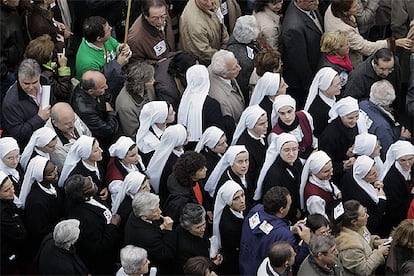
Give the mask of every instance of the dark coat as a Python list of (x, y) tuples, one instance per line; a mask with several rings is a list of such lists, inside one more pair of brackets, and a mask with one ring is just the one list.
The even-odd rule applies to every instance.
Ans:
[[(230, 35), (227, 45), (227, 50), (233, 52), (238, 62), (241, 67), (241, 69), (236, 79), (243, 94), (246, 104), (248, 104), (250, 98), (249, 95), (249, 80), (254, 68), (254, 61), (253, 63), (254, 55), (259, 52), (259, 48), (255, 44), (251, 43), (246, 44), (238, 42), (233, 35)], [(248, 52), (247, 47), (251, 48), (251, 56)]]
[[(407, 218), (407, 213), (413, 196), (411, 193), (411, 189), (413, 185), (412, 181), (408, 181), (406, 182), (404, 178), (401, 174), (397, 169), (394, 164), (387, 173), (383, 180), (384, 186), (384, 191), (387, 197), (386, 221), (387, 229), (391, 230), (392, 227), (397, 227), (399, 223), (403, 220)], [(413, 175), (411, 179), (414, 179)]]
[[(23, 251), (24, 247), (26, 243), (27, 232), (17, 208), (13, 201), (8, 201), (0, 200), (0, 217), (1, 223), (0, 225), (1, 229), (0, 233), (1, 241), (1, 262), (0, 271), (2, 275), (6, 275), (15, 271), (18, 267), (19, 260)], [(15, 260), (8, 259), (13, 255), (17, 256)]]
[(56, 102), (69, 102), (70, 96), (71, 93), (73, 88), (72, 85), (71, 79), (71, 75), (59, 75), (58, 70), (59, 69), (53, 70), (50, 68), (46, 68), (44, 64), (42, 67), (42, 75), (43, 75), (48, 78), (48, 82), (50, 83), (52, 91), (53, 91), (56, 98)]
[[(309, 16), (297, 8), (292, 0), (286, 12), (282, 26), (282, 42), (283, 74), (286, 82), (289, 86), (288, 93), (294, 97), (298, 102), (298, 110), (304, 104), (304, 100), (308, 93), (308, 89), (316, 72), (321, 55), (320, 48), (320, 41), (322, 33)], [(319, 12), (315, 12), (322, 26), (323, 28), (323, 22)]]
[(162, 230), (161, 231), (160, 226), (163, 221), (161, 220), (149, 223), (131, 214), (127, 222), (125, 229), (124, 245), (134, 245), (146, 249), (148, 254), (148, 258), (155, 267), (156, 265), (159, 274), (170, 274), (171, 270), (171, 265), (176, 255), (176, 248), (177, 236), (174, 231)]
[(201, 256), (205, 257), (209, 259), (209, 254), (210, 242), (208, 238), (204, 236), (203, 238), (193, 235), (188, 231), (184, 229), (179, 226), (176, 231), (177, 231), (177, 241), (176, 266), (176, 274), (184, 274), (182, 269), (187, 260), (192, 257)]
[[(344, 97), (351, 96), (359, 100), (364, 99), (369, 97), (370, 89), (372, 84), (383, 79), (377, 75), (372, 66), (373, 56), (371, 56), (361, 63), (349, 74), (349, 78), (346, 86), (342, 93)], [(394, 71), (388, 75), (387, 80), (390, 81), (394, 88), (398, 99), (401, 91), (400, 68), (398, 60), (395, 56), (394, 61)]]
[(42, 241), (47, 234), (53, 231), (54, 227), (63, 216), (64, 205), (61, 190), (56, 188), (57, 193), (57, 197), (46, 193), (39, 186), (37, 182), (32, 184), (32, 188), (27, 197), (24, 212), (24, 221), (28, 231), (30, 243), (32, 251), (32, 256), (35, 256)]
[(98, 189), (98, 193), (104, 188), (107, 186), (107, 182), (106, 184), (102, 179), (103, 177), (103, 173), (99, 163), (98, 164), (98, 168), (101, 177), (99, 179), (98, 177), (94, 171), (91, 171), (85, 167), (82, 161), (79, 161), (76, 166), (70, 173), (68, 177), (68, 178), (73, 175), (78, 174), (79, 174), (85, 177), (91, 176), (94, 183), (97, 185)]
[(268, 126), (267, 133), (268, 135), (271, 131), (273, 127), (271, 121), (271, 116), (273, 108), (273, 103), (269, 98), (268, 96), (265, 96), (261, 102), (260, 101), (259, 106), (265, 110), (267, 115), (268, 121)]
[(217, 100), (207, 95), (207, 96), (203, 105), (202, 112), (202, 127), (203, 133), (208, 127), (212, 126), (215, 126), (223, 130), (224, 130), (223, 116), (221, 111), (220, 104)]
[(219, 229), (221, 237), (221, 246), (222, 244), (221, 253), (223, 256), (223, 261), (219, 268), (220, 274), (227, 275), (239, 275), (239, 260), (240, 244), (243, 221), (243, 219), (238, 218), (230, 211), (230, 207), (226, 206), (223, 211), (219, 225)]
[(333, 183), (339, 183), (342, 177), (345, 172), (343, 166), (343, 161), (349, 158), (346, 154), (347, 150), (354, 144), (355, 136), (358, 135), (358, 130), (357, 126), (351, 129), (344, 126), (342, 122), (340, 116), (326, 126), (325, 130), (322, 133), (319, 138), (319, 150), (325, 151), (332, 160), (334, 172), (333, 175)]
[(11, 175), (8, 175), (10, 180), (12, 181), (14, 187), (15, 193), (15, 195), (18, 197), (20, 195), (21, 187), (22, 186), (25, 173), (20, 163), (19, 163), (16, 169), (18, 172), (20, 177), (19, 180), (18, 180)]
[[(263, 181), (263, 192), (262, 199), (266, 192), (275, 186), (280, 186), (285, 187), (288, 189), (292, 199), (291, 207), (285, 219), (290, 220), (294, 223), (297, 219), (297, 210), (300, 210), (300, 206), (299, 189), (301, 181), (301, 174), (303, 166), (301, 162), (298, 158), (291, 167), (278, 156), (267, 172), (265, 177)], [(295, 177), (293, 178), (287, 170), (289, 169)]]
[(68, 203), (66, 211), (67, 218), (72, 218), (80, 220), (80, 235), (76, 245), (78, 254), (84, 262), (91, 274), (113, 274), (115, 269), (114, 263), (119, 256), (119, 251), (121, 243), (119, 230), (118, 226), (111, 224), (107, 224), (107, 221), (104, 215), (104, 210), (96, 206), (87, 203), (73, 204)]
[(159, 193), (158, 193), (160, 197), (160, 205), (163, 206), (169, 194), (169, 191), (167, 187), (167, 184), (169, 176), (173, 173), (173, 167), (179, 157), (173, 152), (172, 151), (167, 160), (162, 171), (159, 184)]
[(37, 259), (39, 266), (39, 271), (40, 275), (88, 275), (88, 270), (83, 262), (76, 253), (74, 248), (67, 250), (57, 247), (53, 239), (53, 233), (46, 236), (41, 245)]
[(107, 112), (106, 109), (104, 96), (100, 96), (96, 98), (89, 95), (78, 85), (75, 89), (74, 94), (72, 100), (72, 107), (74, 108), (75, 112), (88, 127), (92, 133), (93, 136), (99, 140), (103, 147), (108, 146), (115, 140), (119, 127), (119, 123), (115, 111)]
[[(18, 81), (11, 86), (3, 100), (2, 107), (2, 118), (3, 136), (10, 136), (15, 138), (19, 145), (20, 149), (24, 149), (34, 131), (44, 126), (45, 122), (37, 115), (39, 108), (33, 99), (25, 92), (21, 88)], [(40, 81), (41, 85), (49, 84), (45, 77), (41, 76)], [(51, 106), (55, 103), (55, 99), (53, 95), (53, 91), (51, 90), (50, 104)]]
[(321, 134), (324, 130), (328, 124), (329, 116), (329, 111), (331, 107), (323, 101), (319, 95), (317, 95), (314, 100), (310, 106), (308, 111), (311, 115), (313, 119), (314, 129), (313, 133), (315, 137), (319, 138)]
[(252, 190), (256, 190), (257, 182), (261, 169), (265, 160), (266, 152), (268, 146), (266, 137), (264, 138), (265, 144), (263, 145), (260, 141), (255, 139), (250, 136), (246, 129), (239, 138), (236, 143), (238, 145), (244, 145), (249, 153), (249, 167), (247, 175), (248, 175), (249, 179), (253, 185)]
[(359, 201), (366, 209), (369, 216), (368, 220), (367, 227), (372, 234), (376, 234), (384, 237), (390, 234), (384, 232), (385, 228), (384, 221), (384, 213), (385, 215), (387, 201), (383, 199), (379, 199), (379, 203), (375, 203), (363, 189), (357, 184), (352, 175), (352, 169), (350, 169), (344, 176), (341, 181), (341, 186), (342, 198), (343, 202), (353, 199)]

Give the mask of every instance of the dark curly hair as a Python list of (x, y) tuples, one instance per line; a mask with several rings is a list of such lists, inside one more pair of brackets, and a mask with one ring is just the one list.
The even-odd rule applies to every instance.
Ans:
[(85, 200), (84, 188), (86, 177), (83, 176), (79, 174), (77, 174), (70, 176), (65, 182), (64, 187), (66, 198), (71, 202), (77, 204), (84, 202)]
[(173, 168), (173, 172), (179, 183), (183, 186), (192, 186), (193, 182), (192, 178), (193, 178), (197, 171), (204, 167), (206, 163), (206, 159), (202, 154), (192, 151), (187, 151), (179, 157)]

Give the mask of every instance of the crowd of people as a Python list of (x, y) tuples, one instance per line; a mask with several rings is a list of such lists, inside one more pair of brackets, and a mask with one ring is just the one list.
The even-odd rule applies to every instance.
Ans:
[(414, 0), (391, 1), (387, 0), (187, 0), (106, 0), (0, 0), (0, 74), (0, 195), (1, 275), (8, 275), (324, 275), (414, 275), (414, 147), (412, 138), (414, 114)]

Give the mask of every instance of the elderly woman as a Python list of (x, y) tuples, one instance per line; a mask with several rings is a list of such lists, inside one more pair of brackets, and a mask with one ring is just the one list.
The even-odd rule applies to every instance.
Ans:
[(155, 69), (155, 81), (154, 86), (157, 100), (166, 101), (172, 104), (174, 110), (178, 112), (178, 107), (180, 103), (181, 97), (187, 85), (186, 77), (186, 73), (189, 68), (194, 65), (198, 63), (197, 58), (194, 54), (190, 52), (179, 51), (177, 52), (171, 52), (168, 58), (162, 62), (158, 63)]
[(355, 137), (355, 141), (353, 146), (352, 151), (356, 156), (365, 155), (370, 157), (374, 160), (378, 170), (381, 179), (385, 176), (384, 169), (384, 163), (380, 157), (380, 151), (382, 147), (376, 135), (371, 134), (367, 133), (363, 133), (359, 134)]
[(19, 200), (24, 210), (24, 221), (29, 234), (29, 248), (31, 256), (34, 257), (43, 239), (48, 233), (52, 231), (55, 225), (63, 216), (63, 198), (62, 191), (55, 187), (58, 180), (58, 174), (56, 166), (45, 158), (41, 156), (36, 156), (30, 161), (26, 171)]
[(210, 211), (209, 218), (212, 222), (212, 217), (211, 206), (209, 206), (209, 200), (206, 196), (204, 189), (204, 185), (203, 181), (206, 176), (207, 169), (205, 166), (205, 159), (203, 155), (192, 151), (189, 151), (180, 156), (174, 166), (172, 174), (168, 177), (167, 184), (167, 197), (161, 202), (165, 202), (163, 211), (175, 221), (178, 222), (181, 210), (182, 210), (186, 203), (191, 202), (206, 206), (206, 208)]
[(147, 252), (145, 249), (131, 245), (128, 245), (121, 249), (120, 254), (120, 258), (122, 267), (117, 271), (116, 276), (120, 276), (137, 275), (141, 276), (149, 272), (149, 266), (150, 262), (147, 258)]
[(160, 274), (171, 274), (171, 264), (176, 255), (176, 233), (172, 231), (173, 220), (171, 218), (161, 216), (162, 212), (160, 208), (158, 195), (146, 192), (136, 194), (132, 202), (133, 214), (129, 217), (125, 228), (125, 233), (124, 244), (138, 246), (147, 250), (149, 258)]
[(359, 8), (359, 0), (331, 0), (331, 4), (326, 11), (324, 19), (324, 23), (325, 31), (339, 30), (346, 33), (349, 42), (350, 52), (350, 57), (353, 65), (355, 66), (362, 62), (364, 56), (370, 56), (376, 51), (382, 48), (388, 48), (392, 49), (396, 46), (405, 48), (406, 50), (410, 50), (413, 42), (412, 40), (404, 38), (396, 39), (391, 38), (384, 40), (379, 40), (372, 42), (365, 39), (360, 35), (355, 17)]
[(219, 269), (219, 273), (225, 275), (239, 275), (239, 252), (242, 227), (244, 216), (243, 212), (246, 210), (246, 204), (244, 191), (242, 187), (232, 180), (228, 180), (218, 191), (214, 205), (213, 234), (217, 240), (217, 246), (212, 246), (212, 248), (220, 249), (220, 251), (223, 256), (223, 261)]
[(204, 130), (213, 125), (223, 129), (224, 126), (222, 122), (223, 118), (219, 102), (215, 99), (209, 96), (208, 94), (210, 86), (209, 74), (207, 68), (203, 65), (194, 65), (188, 69), (186, 74), (187, 86), (183, 94), (178, 110), (177, 119), (177, 123), (181, 124), (186, 127), (189, 133), (189, 144), (187, 145), (188, 149), (194, 149), (195, 145), (200, 139)]
[[(343, 214), (335, 223), (334, 232), (336, 235), (336, 243), (339, 254), (338, 258), (345, 270), (345, 272), (354, 275), (374, 275), (376, 269), (385, 263), (385, 255), (388, 255), (389, 249), (389, 245), (382, 245), (387, 239), (381, 239), (377, 236), (372, 236), (368, 229), (366, 227), (369, 216), (364, 206), (356, 200), (348, 200), (343, 205)], [(373, 249), (375, 247), (378, 249)]]
[(138, 130), (136, 134), (136, 143), (138, 147), (140, 155), (142, 158), (144, 165), (147, 166), (152, 156), (160, 143), (160, 139), (164, 132), (168, 124), (174, 122), (175, 118), (175, 112), (173, 109), (172, 105), (167, 102), (163, 101), (153, 101), (144, 105), (139, 116), (139, 120), (140, 124)]
[[(266, 111), (268, 118), (271, 118), (272, 111), (275, 98), (280, 95), (286, 94), (286, 90), (288, 86), (281, 75), (278, 73), (266, 72), (258, 81), (252, 93), (249, 105), (250, 106), (259, 104), (258, 105)], [(272, 130), (271, 120), (268, 120), (268, 126), (267, 135)]]
[(282, 133), (289, 133), (295, 136), (299, 144), (299, 156), (302, 160), (306, 160), (311, 153), (317, 148), (317, 140), (313, 133), (314, 129), (312, 116), (306, 111), (296, 111), (296, 101), (289, 95), (281, 95), (276, 97), (273, 104), (272, 117), (272, 133), (278, 135)]
[(382, 147), (381, 152), (381, 157), (384, 161), (386, 153), (391, 144), (399, 140), (405, 140), (409, 141), (411, 138), (411, 134), (409, 130), (397, 122), (395, 113), (391, 106), (396, 97), (395, 91), (393, 86), (389, 81), (384, 79), (376, 82), (371, 86), (368, 100), (364, 100), (359, 103), (359, 106), (363, 116), (367, 123), (368, 132), (377, 136)]
[(22, 167), (19, 162), (20, 160), (20, 149), (15, 139), (11, 137), (0, 138), (0, 170), (10, 177), (9, 178), (12, 182), (14, 187), (15, 195), (19, 196), (21, 188), (22, 182), (23, 184), (24, 171)]
[(246, 104), (249, 100), (249, 93), (248, 89), (249, 83), (249, 78), (253, 71), (254, 67), (254, 57), (260, 50), (258, 46), (255, 41), (259, 33), (259, 30), (257, 26), (256, 18), (251, 15), (245, 15), (238, 18), (235, 24), (232, 34), (229, 38), (226, 49), (233, 52), (241, 68), (240, 72), (236, 78), (244, 97)]
[(254, 10), (253, 14), (255, 17), (259, 26), (259, 30), (264, 36), (266, 40), (266, 45), (272, 49), (279, 50), (281, 42), (280, 44), (279, 38), (281, 33), (281, 13), (283, 2), (283, 0), (254, 0)]
[(14, 187), (13, 183), (7, 174), (0, 169), (0, 225), (1, 229), (0, 233), (1, 243), (1, 272), (6, 275), (16, 273), (22, 268), (21, 257), (26, 250), (27, 241), (26, 243), (27, 232), (25, 226), (21, 217), (21, 213), (13, 201), (15, 198)]
[(266, 152), (268, 146), (266, 136), (268, 124), (267, 112), (258, 105), (254, 105), (248, 107), (244, 110), (238, 123), (233, 138), (232, 145), (238, 144), (239, 145), (244, 145), (250, 154), (249, 163), (248, 176), (252, 183), (256, 183), (259, 175), (260, 169), (264, 161)]
[(388, 231), (395, 227), (404, 219), (405, 219), (412, 199), (414, 194), (414, 190), (412, 184), (411, 184), (414, 179), (413, 175), (414, 153), (414, 147), (409, 141), (398, 141), (391, 145), (387, 153), (387, 158), (385, 163), (382, 177), (384, 185), (384, 191), (387, 196), (386, 224)]
[(65, 161), (59, 181), (59, 187), (63, 187), (67, 178), (72, 175), (79, 174), (87, 177), (91, 177), (93, 181), (98, 187), (99, 195), (101, 200), (105, 200), (108, 198), (109, 194), (107, 187), (103, 180), (103, 173), (100, 165), (98, 162), (102, 160), (102, 154), (103, 150), (100, 148), (99, 143), (95, 138), (83, 135), (72, 145)]
[(213, 126), (206, 129), (196, 146), (195, 151), (202, 154), (206, 159), (206, 163), (205, 165), (207, 169), (206, 178), (207, 180), (211, 173), (227, 149), (228, 148), (227, 139), (226, 135), (225, 135), (224, 131), (217, 127)]
[(145, 168), (138, 153), (138, 148), (134, 141), (130, 138), (125, 136), (121, 136), (115, 143), (111, 145), (109, 149), (109, 153), (111, 157), (109, 161), (106, 173), (106, 183), (108, 183), (108, 188), (112, 185), (117, 186), (122, 182), (128, 173), (137, 171), (144, 172)]
[(261, 200), (268, 190), (275, 186), (280, 186), (285, 187), (288, 189), (292, 199), (292, 204), (286, 217), (289, 221), (296, 222), (301, 217), (300, 206), (299, 193), (300, 179), (303, 166), (298, 157), (298, 143), (295, 136), (285, 133), (283, 133), (273, 140), (266, 153), (266, 157), (258, 179), (257, 186), (254, 195), (254, 200)]
[(341, 81), (341, 87), (345, 86), (348, 80), (349, 73), (353, 70), (353, 66), (349, 56), (349, 46), (348, 39), (345, 33), (339, 30), (333, 30), (324, 33), (321, 38), (321, 50), (322, 54), (319, 66), (321, 68), (325, 67), (329, 67), (335, 70), (339, 74)]
[(110, 274), (114, 272), (114, 263), (116, 260), (117, 248), (119, 248), (121, 243), (119, 230), (120, 218), (119, 214), (112, 214), (102, 201), (95, 197), (98, 191), (97, 185), (93, 182), (92, 178), (77, 174), (68, 178), (65, 183), (66, 207), (65, 213), (67, 218), (72, 218), (80, 220), (80, 234), (77, 246), (77, 252), (87, 267), (91, 274)]
[(34, 59), (38, 62), (42, 69), (42, 75), (48, 78), (52, 90), (57, 102), (62, 102), (60, 101), (69, 102), (70, 94), (73, 88), (71, 81), (71, 69), (67, 65), (67, 58), (65, 55), (65, 51), (57, 53), (57, 62), (53, 61), (55, 45), (50, 35), (48, 34), (44, 34), (30, 41), (25, 52), (25, 57), (28, 58)]
[(223, 259), (221, 255), (217, 252), (209, 252), (210, 246), (210, 242), (208, 238), (205, 234), (206, 226), (206, 211), (201, 205), (193, 203), (188, 203), (182, 210), (180, 218), (180, 224), (176, 231), (177, 231), (177, 242), (176, 267), (176, 274), (183, 274), (183, 267), (188, 259), (192, 257), (201, 256), (213, 259), (214, 264), (219, 265)]
[(151, 180), (155, 192), (159, 194), (161, 199), (162, 200), (167, 198), (167, 180), (173, 169), (173, 167), (177, 160), (184, 152), (184, 147), (188, 141), (188, 133), (184, 126), (177, 124), (167, 128), (161, 138), (160, 143), (149, 163), (146, 173)]
[(347, 172), (341, 181), (341, 188), (343, 200), (357, 200), (366, 207), (370, 220), (368, 221), (367, 228), (373, 233), (378, 234), (381, 236), (385, 236), (389, 234), (387, 230), (386, 224), (384, 221), (384, 214), (387, 207), (387, 198), (383, 188), (384, 184), (380, 181), (378, 171), (374, 160), (367, 156), (363, 155), (358, 157), (357, 157), (352, 169)]
[(80, 234), (80, 221), (76, 219), (68, 219), (60, 222), (54, 227), (54, 231), (45, 237), (40, 247), (38, 256), (39, 268), (40, 275), (85, 275), (89, 273), (87, 268), (75, 251), (75, 246)]
[(405, 219), (398, 225), (392, 233), (392, 241), (389, 255), (386, 262), (386, 266), (389, 273), (389, 275), (402, 275), (399, 270), (401, 269), (403, 263), (409, 260), (413, 260), (414, 252), (414, 220), (410, 219)]
[(355, 136), (366, 131), (363, 124), (359, 118), (359, 109), (357, 100), (351, 97), (347, 97), (340, 100), (334, 104), (329, 112), (330, 118), (326, 127), (319, 137), (319, 149), (324, 151), (332, 158), (334, 172), (333, 177), (333, 183), (339, 183), (344, 173), (352, 166), (355, 159), (352, 152), (352, 147), (354, 143)]
[(50, 160), (50, 156), (49, 154), (55, 151), (57, 142), (57, 136), (56, 132), (52, 129), (48, 127), (43, 127), (36, 130), (32, 135), (22, 154), (20, 159), (20, 163), (25, 170), (29, 162), (33, 157), (39, 155), (44, 157)]
[(212, 198), (215, 198), (217, 193), (219, 189), (226, 181), (231, 180), (235, 181), (237, 183), (242, 187), (247, 198), (247, 204), (249, 208), (253, 202), (254, 183), (251, 182), (247, 175), (249, 166), (249, 153), (244, 145), (236, 145), (234, 146), (230, 146), (226, 152), (216, 166), (212, 172), (205, 186), (205, 191), (207, 191)]
[(135, 63), (128, 68), (124, 86), (117, 97), (115, 102), (115, 106), (123, 132), (125, 135), (134, 139), (140, 125), (139, 116), (144, 105), (149, 102), (155, 100), (155, 94), (153, 85), (154, 81), (154, 67), (146, 63)]
[(328, 218), (331, 214), (329, 208), (331, 203), (342, 198), (341, 192), (336, 185), (331, 182), (331, 178), (333, 174), (333, 167), (331, 159), (324, 151), (318, 151), (311, 154), (304, 165), (301, 177), (300, 191), (299, 193), (301, 201), (301, 209), (306, 210), (310, 214), (321, 214)]
[(319, 137), (328, 124), (329, 116), (329, 111), (332, 107), (336, 101), (336, 96), (339, 96), (341, 92), (341, 81), (340, 77), (337, 72), (333, 69), (329, 67), (324, 67), (319, 70), (314, 78), (310, 87), (308, 96), (305, 103), (304, 110), (308, 112), (312, 116), (314, 124), (314, 132), (315, 137)]

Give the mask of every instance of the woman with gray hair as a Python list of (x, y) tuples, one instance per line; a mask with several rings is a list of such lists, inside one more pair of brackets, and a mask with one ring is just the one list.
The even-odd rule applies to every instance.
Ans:
[(410, 131), (399, 123), (396, 119), (396, 114), (391, 105), (394, 101), (396, 97), (395, 91), (393, 85), (387, 80), (383, 79), (374, 83), (370, 89), (369, 99), (361, 101), (359, 105), (361, 111), (360, 114), (365, 117), (364, 119), (369, 133), (376, 135), (382, 147), (381, 152), (381, 159), (385, 161), (386, 153), (391, 144), (392, 144), (398, 140), (411, 140), (411, 135)]
[(132, 245), (128, 245), (121, 249), (120, 254), (120, 259), (122, 267), (117, 271), (116, 276), (140, 275), (148, 273), (150, 261), (147, 258), (147, 250)]
[(125, 229), (124, 244), (132, 245), (141, 247), (147, 250), (149, 257), (155, 266), (157, 267), (160, 274), (171, 274), (171, 263), (175, 257), (176, 251), (176, 233), (172, 231), (173, 220), (169, 217), (165, 217), (161, 215), (162, 212), (159, 205), (159, 196), (148, 192), (143, 192), (135, 195), (132, 203), (133, 215), (131, 214), (126, 224)]
[(254, 68), (254, 62), (253, 62), (255, 54), (260, 51), (260, 47), (256, 42), (259, 32), (257, 25), (256, 18), (251, 15), (246, 15), (238, 18), (235, 25), (233, 32), (229, 39), (226, 50), (233, 52), (241, 67), (241, 69), (236, 79), (239, 85), (244, 97), (246, 103), (250, 102), (249, 101), (249, 89), (248, 91), (249, 80)]
[(41, 275), (87, 275), (89, 271), (83, 262), (76, 253), (74, 249), (74, 246), (79, 237), (80, 231), (79, 227), (80, 221), (76, 219), (69, 219), (62, 221), (56, 225), (53, 232), (46, 236), (41, 245), (38, 255), (39, 271)]
[(191, 203), (187, 203), (183, 209), (180, 218), (180, 224), (177, 228), (177, 241), (176, 266), (175, 274), (183, 274), (183, 267), (189, 258), (199, 256), (211, 258), (214, 264), (220, 265), (222, 261), (222, 256), (217, 252), (209, 252), (210, 244), (209, 237), (205, 236), (206, 224), (206, 212), (202, 205)]

